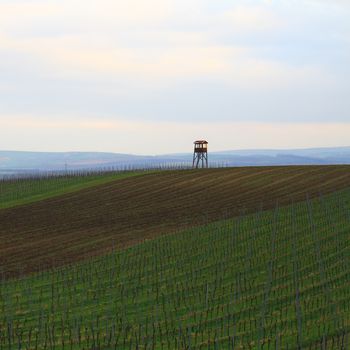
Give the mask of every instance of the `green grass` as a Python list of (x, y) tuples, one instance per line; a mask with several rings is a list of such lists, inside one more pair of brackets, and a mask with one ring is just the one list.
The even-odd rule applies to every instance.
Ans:
[(82, 175), (74, 175), (26, 179), (10, 180), (0, 181), (0, 209), (13, 207), (31, 203), (50, 198), (85, 189), (91, 187), (105, 184), (112, 181), (129, 177), (145, 174), (145, 171), (132, 171), (128, 172)]
[(281, 208), (276, 204), (275, 210), (218, 222), (162, 237), (94, 260), (16, 280), (3, 281), (0, 286), (0, 349), (241, 349), (341, 349), (348, 339), (350, 320), (350, 191), (346, 190), (313, 200)]

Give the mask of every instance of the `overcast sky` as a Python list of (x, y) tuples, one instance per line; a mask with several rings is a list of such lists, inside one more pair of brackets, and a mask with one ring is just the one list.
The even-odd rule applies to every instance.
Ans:
[(190, 151), (193, 140), (207, 138), (212, 150), (252, 148), (291, 148), (350, 145), (350, 0), (96, 0), (0, 0), (0, 149), (48, 151), (107, 151), (128, 153), (149, 154)]

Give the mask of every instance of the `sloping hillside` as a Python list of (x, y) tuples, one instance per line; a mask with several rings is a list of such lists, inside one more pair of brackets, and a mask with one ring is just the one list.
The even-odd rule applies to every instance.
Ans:
[(328, 166), (326, 167), (283, 167), (215, 169), (195, 171), (172, 171), (121, 179), (110, 183), (19, 207), (0, 210), (0, 264), (2, 271), (6, 275), (31, 272), (40, 269), (80, 260), (93, 255), (102, 254), (115, 248), (129, 246), (143, 240), (191, 226), (274, 207), (277, 201), (282, 205), (304, 200), (307, 194), (312, 197), (321, 193), (327, 193), (350, 186), (350, 166)]
[[(166, 350), (183, 349), (347, 349), (350, 341), (350, 287), (349, 283), (350, 265), (350, 189), (286, 207), (276, 204), (273, 210), (218, 222), (160, 238), (90, 261), (50, 272), (44, 272), (28, 278), (0, 283), (0, 349), (121, 349), (162, 349)], [(158, 192), (153, 188), (152, 196), (160, 198), (168, 175), (164, 175), (163, 183), (158, 186)], [(174, 174), (173, 182), (180, 184), (184, 175)], [(138, 193), (138, 185), (131, 186), (129, 182), (128, 193)], [(214, 177), (222, 179), (230, 175), (219, 172)], [(152, 180), (149, 176), (142, 185)], [(210, 175), (202, 173), (203, 179)], [(147, 201), (152, 208), (152, 201)]]
[(28, 178), (23, 178), (11, 177), (8, 179), (0, 179), (0, 209), (13, 207), (31, 203), (77, 191), (93, 187), (129, 177), (142, 175), (146, 173), (150, 173), (150, 171), (133, 171), (111, 172), (93, 173), (73, 173), (65, 175), (54, 175), (40, 176)]

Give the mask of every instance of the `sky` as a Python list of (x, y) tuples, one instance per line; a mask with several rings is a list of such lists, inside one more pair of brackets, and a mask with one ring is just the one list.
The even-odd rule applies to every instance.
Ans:
[(350, 146), (350, 0), (83, 0), (0, 0), (0, 150), (58, 151), (99, 151), (141, 154), (161, 154), (191, 151), (194, 139), (208, 139), (210, 150)]

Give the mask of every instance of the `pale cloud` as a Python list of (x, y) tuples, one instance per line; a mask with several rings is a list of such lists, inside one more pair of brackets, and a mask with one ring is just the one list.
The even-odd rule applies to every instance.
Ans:
[(30, 115), (13, 115), (10, 117), (0, 117), (0, 121), (3, 128), (22, 128), (40, 130), (47, 130), (54, 129), (52, 130), (63, 129), (112, 129), (110, 128), (117, 129), (116, 128), (125, 130), (125, 126), (129, 127), (131, 123), (127, 123), (124, 121), (118, 121), (82, 120), (73, 120), (65, 116), (58, 119), (54, 118), (53, 119), (49, 119), (42, 117), (34, 117)]
[[(200, 1), (180, 1), (180, 6), (176, 6), (174, 0), (131, 0), (127, 2), (111, 0), (93, 1), (45, 1), (7, 3), (0, 6), (0, 22), (3, 26), (18, 30), (18, 22), (23, 29), (40, 26), (42, 34), (24, 35), (11, 35), (11, 30), (0, 32), (0, 49), (22, 54), (26, 65), (25, 55), (39, 62), (43, 69), (54, 77), (60, 76), (85, 77), (100, 75), (148, 79), (153, 80), (156, 84), (158, 79), (189, 79), (193, 77), (214, 78), (232, 82), (236, 85), (259, 84), (267, 84), (271, 86), (282, 86), (300, 79), (301, 83), (312, 78), (321, 77), (322, 83), (331, 84), (331, 74), (317, 66), (295, 66), (288, 62), (259, 56), (259, 49), (248, 45), (220, 44), (216, 27), (223, 32), (230, 26), (233, 35), (266, 30), (278, 30), (285, 25), (281, 14), (265, 3), (233, 6), (213, 14), (199, 12)], [(178, 20), (185, 27), (193, 20), (197, 29), (188, 30), (170, 29), (171, 23), (176, 29)], [(51, 21), (55, 27), (58, 35), (45, 36), (45, 28), (51, 28)], [(185, 10), (193, 9), (184, 19), (177, 16), (184, 14)], [(144, 24), (150, 25), (145, 30)]]
[(307, 2), (322, 5), (339, 6), (340, 6), (343, 8), (345, 7), (343, 6), (350, 8), (350, 2), (347, 0), (307, 0)]
[(282, 19), (269, 8), (265, 6), (239, 6), (231, 10), (226, 11), (222, 16), (224, 20), (225, 20), (233, 26), (234, 30), (242, 32), (243, 31), (255, 31), (274, 30), (278, 30), (284, 24)]
[(307, 83), (334, 85), (336, 82), (333, 76), (324, 72), (321, 67), (309, 66), (294, 67), (278, 61), (250, 58), (255, 55), (252, 49), (242, 47), (226, 46), (211, 46), (201, 43), (202, 37), (194, 35), (186, 39), (186, 33), (176, 34), (168, 39), (180, 43), (190, 42), (181, 47), (177, 45), (163, 48), (157, 47), (152, 49), (123, 47), (115, 48), (88, 42), (87, 37), (63, 37), (53, 40), (46, 38), (13, 40), (0, 35), (0, 46), (16, 51), (29, 56), (33, 56), (45, 66), (53, 68), (55, 77), (59, 74), (79, 77), (100, 75), (148, 79), (155, 84), (160, 80), (169, 79), (184, 79), (194, 77), (213, 77), (234, 85), (246, 88), (252, 83), (266, 87), (281, 87), (293, 84)]
[[(174, 152), (185, 152), (190, 150), (193, 140), (197, 137), (203, 137), (209, 140), (211, 152), (228, 149), (273, 148), (298, 148), (309, 147), (342, 146), (348, 145), (348, 136), (350, 132), (350, 123), (268, 123), (246, 122), (204, 122), (198, 131), (198, 123), (186, 122), (154, 122), (130, 121), (126, 119), (88, 118), (78, 121), (74, 121), (64, 117), (59, 121), (51, 121), (42, 117), (25, 116), (0, 117), (2, 127), (0, 131), (0, 149), (16, 148), (9, 135), (15, 130), (17, 135), (21, 136), (28, 132), (36, 138), (31, 142), (22, 140), (22, 147), (33, 150), (41, 150), (41, 142), (45, 142), (45, 149), (52, 151), (96, 150), (100, 151), (107, 150), (118, 152), (128, 152), (150, 154), (162, 154)], [(91, 141), (95, 143), (91, 148)], [(171, 137), (168, 136), (171, 129)]]
[(31, 56), (34, 56), (45, 65), (60, 70), (65, 74), (69, 71), (72, 75), (81, 74), (99, 74), (146, 77), (152, 79), (172, 77), (185, 77), (205, 75), (223, 75), (228, 71), (231, 59), (242, 54), (243, 49), (230, 47), (206, 46), (200, 47), (187, 45), (183, 47), (159, 48), (150, 49), (121, 47), (117, 48), (99, 47), (85, 41), (85, 38), (77, 37), (60, 38), (54, 41), (44, 38), (28, 40), (13, 40), (0, 36), (0, 46)]
[(172, 0), (151, 0), (147, 1), (141, 0), (116, 1), (112, 0), (87, 1), (77, 0), (64, 0), (60, 1), (52, 0), (44, 1), (22, 1), (11, 3), (0, 3), (0, 23), (3, 28), (14, 29), (20, 22), (23, 27), (34, 25), (38, 21), (45, 20), (36, 24), (50, 26), (50, 21), (64, 28), (66, 24), (75, 25), (75, 29), (81, 27), (94, 26), (95, 29), (101, 29), (106, 25), (114, 24), (115, 27), (149, 24), (164, 22), (171, 13), (171, 10), (174, 3)]
[(39, 1), (35, 2), (27, 1), (21, 2), (14, 2), (0, 3), (0, 15), (1, 25), (15, 26), (16, 24), (11, 21), (18, 19), (29, 22), (33, 22), (39, 18), (44, 18), (48, 16), (54, 16), (61, 12), (60, 10), (60, 6), (57, 4), (46, 2)]
[[(43, 148), (58, 148), (58, 139), (68, 139), (64, 147), (76, 149), (102, 148), (120, 151), (133, 146), (126, 135), (138, 139), (140, 150), (149, 143), (149, 152), (155, 152), (155, 143), (165, 143), (168, 136), (174, 131), (181, 147), (197, 137), (210, 137), (219, 149), (250, 147), (273, 147), (268, 142), (275, 142), (276, 147), (293, 146), (292, 139), (301, 146), (316, 145), (322, 141), (337, 144), (337, 134), (341, 145), (345, 139), (344, 132), (348, 132), (347, 124), (322, 124), (321, 121), (346, 121), (350, 119), (348, 94), (350, 77), (348, 44), (350, 39), (350, 27), (348, 19), (349, 2), (338, 0), (248, 0), (227, 1), (185, 0), (0, 0), (0, 133), (0, 148), (15, 148), (23, 141), (27, 148), (43, 139)], [(291, 122), (297, 120), (304, 123), (279, 124), (280, 121)], [(331, 130), (333, 134), (327, 136), (326, 130)], [(222, 141), (215, 133), (224, 135)], [(118, 142), (112, 134), (118, 134)]]
[(83, 71), (88, 74), (91, 73), (98, 73), (112, 75), (137, 77), (147, 77), (153, 80), (171, 77), (178, 78), (205, 75), (219, 74), (224, 74), (228, 67), (227, 56), (232, 55), (239, 54), (239, 50), (234, 48), (214, 47), (208, 47), (192, 48), (187, 46), (168, 49), (160, 49), (148, 50), (147, 57), (143, 49), (138, 49), (122, 48), (111, 50), (94, 50), (90, 48), (73, 49), (69, 50), (63, 49), (55, 51), (47, 50), (41, 57), (46, 56), (50, 63), (56, 62), (56, 65), (72, 71)]

